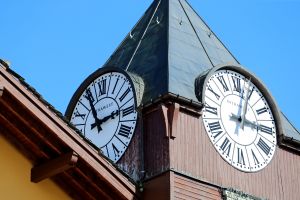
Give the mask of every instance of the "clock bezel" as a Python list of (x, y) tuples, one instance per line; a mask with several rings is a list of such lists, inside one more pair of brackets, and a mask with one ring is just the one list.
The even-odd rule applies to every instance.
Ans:
[(137, 96), (133, 81), (129, 74), (124, 70), (120, 68), (114, 67), (103, 67), (105, 68), (100, 68), (91, 74), (82, 82), (73, 95), (70, 101), (66, 110), (65, 115), (68, 120), (70, 120), (74, 109), (80, 97), (87, 87), (95, 80), (102, 75), (106, 73), (115, 72), (122, 73), (129, 81), (132, 86), (132, 90), (134, 94), (134, 102), (137, 108), (138, 107), (137, 100)]
[[(263, 82), (256, 76), (251, 72), (241, 65), (235, 64), (222, 64), (224, 65), (219, 65), (202, 74), (196, 78), (195, 83), (195, 91), (197, 99), (203, 104), (205, 103), (205, 93), (206, 85), (208, 82), (211, 76), (220, 70), (230, 70), (235, 71), (248, 78), (252, 77), (251, 78), (251, 81), (260, 91), (268, 103), (269, 106), (271, 110), (276, 124), (276, 129), (277, 137), (279, 140), (283, 134), (283, 129), (281, 121), (280, 112), (278, 108), (277, 104), (275, 100)], [(277, 139), (277, 143), (276, 145), (278, 146), (280, 141), (278, 140)]]
[(136, 107), (137, 116), (135, 122), (135, 127), (133, 131), (133, 135), (130, 140), (126, 149), (122, 155), (116, 161), (112, 160), (108, 157), (101, 153), (100, 148), (91, 141), (86, 138), (83, 134), (80, 134), (85, 141), (98, 151), (99, 149), (99, 154), (104, 155), (102, 156), (106, 158), (114, 163), (116, 163), (123, 157), (125, 153), (132, 141), (136, 131), (137, 124), (139, 120), (138, 107), (137, 95), (135, 85), (129, 73), (122, 69), (115, 67), (104, 67), (106, 68), (101, 68), (97, 70), (91, 74), (82, 82), (73, 95), (69, 103), (65, 113), (65, 118), (66, 116), (67, 120), (71, 120), (72, 115), (75, 108), (81, 96), (90, 84), (94, 81), (99, 77), (107, 73), (111, 73), (115, 72), (123, 74), (132, 86), (133, 97), (134, 103)]

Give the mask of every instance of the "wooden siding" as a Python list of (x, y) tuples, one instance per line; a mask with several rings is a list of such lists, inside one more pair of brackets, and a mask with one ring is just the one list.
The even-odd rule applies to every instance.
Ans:
[(248, 173), (242, 172), (232, 167), (224, 161), (215, 149), (208, 137), (204, 128), (201, 117), (197, 118), (186, 113), (182, 112), (179, 115), (178, 123), (176, 124), (177, 138), (170, 140), (170, 167), (176, 171), (219, 185), (226, 187), (231, 187), (256, 196), (277, 200), (294, 200), (299, 199), (300, 179), (300, 156), (279, 147), (278, 146), (272, 161), (265, 169), (255, 173)]
[(61, 187), (74, 199), (133, 199), (137, 198), (137, 192), (135, 184), (130, 180), (113, 165), (101, 156), (71, 128), (64, 122), (50, 106), (41, 97), (34, 93), (26, 85), (6, 71), (7, 70), (0, 65), (0, 133), (26, 157), (32, 162), (33, 166), (38, 166), (72, 151), (77, 153), (79, 159), (75, 167), (58, 174), (51, 178)]
[(164, 120), (161, 112), (160, 113), (158, 110), (144, 114), (143, 119), (144, 117), (144, 151), (145, 165), (146, 177), (152, 177), (165, 171), (169, 169), (169, 159), (170, 161), (169, 154), (169, 140), (166, 136), (166, 127), (164, 124)]
[(165, 200), (170, 199), (171, 188), (171, 184), (170, 180), (171, 176), (170, 177), (170, 172), (165, 172), (167, 173), (164, 173), (159, 176), (152, 178), (152, 179), (145, 182), (144, 185), (143, 199), (146, 200)]
[[(294, 200), (299, 199), (298, 192), (300, 188), (300, 155), (277, 146), (273, 159), (268, 166), (259, 172), (251, 173), (246, 173), (238, 170), (231, 166), (225, 161), (222, 158), (215, 149), (210, 140), (203, 125), (202, 118), (180, 107), (178, 119), (171, 124), (165, 125), (169, 121), (163, 119), (161, 110), (153, 108), (151, 112), (143, 116), (144, 120), (145, 149), (145, 168), (147, 172), (147, 179), (171, 169), (172, 170), (199, 180), (204, 180), (210, 183), (226, 188), (233, 188), (258, 197), (267, 198), (273, 200)], [(168, 127), (172, 127), (172, 133), (166, 133)], [(176, 135), (176, 138), (172, 137), (166, 137), (166, 135)]]
[(149, 180), (145, 182), (144, 187), (143, 199), (167, 200), (167, 199), (174, 200), (178, 200), (182, 199), (187, 200), (221, 200), (222, 198), (221, 192), (218, 187), (213, 187), (201, 182), (182, 175), (172, 171), (168, 171)]
[(142, 131), (143, 125), (143, 119), (140, 117), (138, 121), (134, 135), (127, 149), (120, 160), (117, 163), (118, 167), (131, 177), (132, 179), (136, 181), (140, 180), (144, 176), (143, 155), (143, 129)]
[(173, 174), (173, 189), (172, 196), (174, 200), (180, 199), (199, 200), (221, 200), (222, 198), (220, 191), (216, 188), (211, 186), (206, 185), (208, 184), (198, 182), (174, 173)]

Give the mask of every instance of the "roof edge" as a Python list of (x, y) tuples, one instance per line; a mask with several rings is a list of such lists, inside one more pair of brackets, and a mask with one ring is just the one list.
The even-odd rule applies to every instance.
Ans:
[[(98, 171), (101, 168), (105, 169), (108, 173), (112, 174), (106, 178), (111, 179), (118, 180), (114, 186), (117, 190), (121, 188), (127, 188), (127, 191), (125, 195), (136, 195), (138, 191), (137, 188), (137, 183), (135, 182), (126, 174), (114, 164), (108, 161), (105, 157), (98, 154), (95, 150), (91, 148), (90, 144), (85, 141), (79, 136), (78, 132), (64, 117), (59, 111), (55, 110), (55, 108), (41, 97), (41, 95), (34, 90), (31, 86), (24, 81), (24, 79), (11, 69), (7, 70), (6, 68), (0, 68), (0, 74), (4, 79), (4, 90), (15, 98), (27, 109), (36, 115), (38, 111), (41, 115), (45, 115), (40, 119), (48, 119), (52, 125), (48, 124), (49, 130), (55, 134), (72, 149), (77, 153), (80, 152), (85, 152), (84, 156), (83, 154), (79, 155), (82, 159), (86, 161), (92, 168), (100, 174), (107, 173)], [(20, 102), (20, 99), (16, 98), (16, 95), (20, 95), (24, 97), (23, 100), (27, 99), (28, 100)], [(7, 84), (9, 87), (5, 88)], [(2, 63), (0, 66), (2, 67)]]

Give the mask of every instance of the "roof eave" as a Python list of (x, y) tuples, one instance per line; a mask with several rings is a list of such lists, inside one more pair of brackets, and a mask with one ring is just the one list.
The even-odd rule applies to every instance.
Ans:
[[(25, 86), (22, 83), (16, 76), (7, 71), (8, 68), (0, 64), (1, 88), (0, 105), (7, 110), (9, 114), (1, 113), (1, 119), (5, 120), (5, 127), (1, 127), (1, 131), (6, 131), (7, 135), (13, 131), (16, 137), (9, 136), (14, 145), (22, 149), (30, 148), (32, 145), (32, 151), (28, 150), (27, 154), (21, 151), (26, 157), (32, 161), (34, 165), (38, 165), (55, 158), (60, 155), (73, 151), (78, 155), (79, 159), (78, 163), (70, 173), (68, 172), (61, 173), (54, 177), (54, 180), (66, 180), (72, 179), (73, 185), (80, 187), (81, 181), (87, 181), (94, 186), (90, 189), (91, 193), (82, 190), (82, 194), (89, 198), (91, 194), (99, 193), (100, 196), (105, 196), (105, 190), (114, 191), (114, 196), (123, 199), (134, 199), (137, 195), (138, 191), (134, 182), (119, 171), (119, 169), (100, 155), (85, 141), (62, 119), (54, 112), (50, 108)], [(96, 177), (106, 183), (105, 187), (93, 182)], [(73, 174), (89, 175), (82, 178), (72, 178)], [(37, 131), (33, 129), (38, 129), (44, 131)], [(10, 122), (9, 127), (6, 122)], [(63, 146), (58, 147), (58, 143)], [(66, 182), (62, 181), (63, 186)], [(86, 184), (82, 183), (83, 187)]]

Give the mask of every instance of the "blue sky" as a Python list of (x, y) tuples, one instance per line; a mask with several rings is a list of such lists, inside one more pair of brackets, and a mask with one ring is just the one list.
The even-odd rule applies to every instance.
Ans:
[[(118, 45), (146, 10), (152, 1), (148, 0), (112, 0), (108, 1), (98, 0), (50, 0), (39, 1), (35, 0), (0, 0), (1, 7), (0, 18), (1, 29), (0, 34), (0, 58), (11, 61), (11, 68), (21, 75), (48, 101), (60, 111), (64, 113), (70, 99), (73, 94), (82, 81), (90, 74), (103, 65)], [(300, 65), (297, 59), (300, 52), (300, 0), (248, 0), (238, 1), (230, 0), (226, 1), (210, 0), (189, 0), (189, 2), (227, 47), (246, 68), (256, 74), (266, 85), (271, 92), (281, 109), (295, 126), (300, 129), (299, 107), (300, 91), (300, 81), (299, 77)]]

